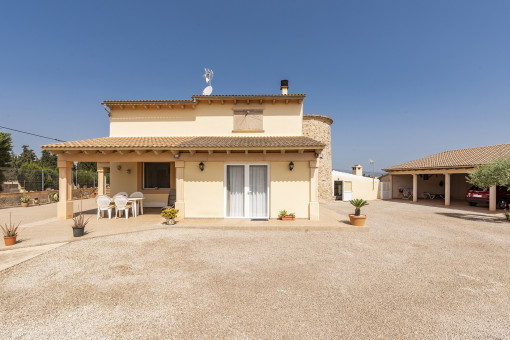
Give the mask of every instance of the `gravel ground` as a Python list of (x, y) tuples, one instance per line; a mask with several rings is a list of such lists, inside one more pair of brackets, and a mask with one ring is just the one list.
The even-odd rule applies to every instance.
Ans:
[[(497, 215), (376, 200), (363, 210), (369, 215), (370, 233), (258, 231), (231, 231), (168, 229), (105, 237), (70, 243), (0, 273), (0, 339), (23, 338), (98, 338), (292, 338), (483, 339), (510, 339), (510, 224)], [(344, 215), (353, 210), (344, 202), (329, 205)]]

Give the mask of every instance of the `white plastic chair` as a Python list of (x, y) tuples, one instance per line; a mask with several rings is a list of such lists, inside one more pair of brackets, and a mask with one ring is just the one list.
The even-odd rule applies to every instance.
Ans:
[(108, 211), (108, 216), (110, 220), (111, 218), (112, 209), (116, 206), (111, 202), (111, 200), (109, 197), (104, 195), (101, 195), (96, 197), (96, 201), (98, 206), (97, 217), (98, 220), (101, 216), (102, 212), (107, 211)]
[[(134, 192), (128, 197), (133, 198), (142, 198), (144, 197), (143, 193), (139, 192)], [(143, 216), (143, 200), (139, 200), (136, 205), (139, 206), (140, 210), (140, 212)], [(133, 208), (134, 210), (134, 206), (133, 204)], [(134, 212), (133, 215), (134, 216), (135, 216)]]
[(120, 192), (116, 194), (115, 193), (114, 197), (117, 196), (121, 195), (127, 197), (128, 197), (128, 194), (125, 192)]
[(121, 215), (118, 213), (124, 211), (127, 220), (128, 218), (130, 208), (131, 210), (132, 205), (125, 196), (121, 195), (116, 195), (118, 196), (114, 197), (116, 217), (117, 219), (118, 214)]

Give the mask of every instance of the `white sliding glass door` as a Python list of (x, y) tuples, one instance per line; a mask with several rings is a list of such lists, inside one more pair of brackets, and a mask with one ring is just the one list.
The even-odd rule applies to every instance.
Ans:
[(227, 202), (227, 216), (232, 217), (244, 217), (245, 204), (244, 195), (245, 190), (244, 186), (245, 172), (244, 166), (240, 165), (228, 165), (227, 168), (227, 180), (226, 178), (227, 196), (226, 198)]
[(248, 165), (226, 165), (225, 178), (225, 200), (226, 205), (225, 217), (250, 218), (256, 218), (265, 219), (269, 217), (269, 198), (268, 165), (250, 164)]
[(249, 217), (254, 218), (268, 218), (268, 196), (267, 165), (249, 165)]

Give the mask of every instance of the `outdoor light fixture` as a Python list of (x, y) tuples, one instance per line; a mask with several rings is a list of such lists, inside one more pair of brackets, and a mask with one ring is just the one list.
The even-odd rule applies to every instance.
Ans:
[(120, 171), (122, 167), (120, 166), (122, 165), (117, 165), (117, 170), (119, 170)]
[(127, 169), (126, 172), (126, 174), (130, 174), (131, 173), (131, 169)]
[(205, 166), (203, 162), (201, 162), (200, 161), (199, 166), (200, 171), (204, 171), (204, 168)]
[(180, 155), (181, 154), (178, 153), (174, 154), (174, 158), (177, 159), (181, 158), (180, 157)]
[(291, 161), (289, 164), (289, 170), (292, 171), (293, 171), (294, 167), (294, 163)]

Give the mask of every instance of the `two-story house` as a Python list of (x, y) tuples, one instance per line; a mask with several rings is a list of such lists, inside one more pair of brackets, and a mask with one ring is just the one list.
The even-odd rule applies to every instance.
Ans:
[[(329, 117), (316, 115), (303, 115), (304, 94), (287, 94), (288, 82), (282, 81), (281, 94), (265, 95), (195, 95), (189, 100), (109, 100), (103, 102), (110, 118), (110, 136), (106, 137), (45, 145), (41, 148), (58, 155), (58, 164), (60, 172), (58, 218), (71, 218), (73, 214), (71, 171), (74, 162), (98, 162), (98, 193), (105, 194), (105, 169), (110, 168), (110, 193), (141, 191), (145, 197), (145, 206), (162, 207), (174, 202), (181, 218), (251, 218), (258, 219), (277, 218), (280, 210), (295, 212), (297, 218), (319, 219), (319, 195), (330, 197), (331, 171), (330, 129), (332, 121)], [(321, 180), (319, 172), (327, 177)]]

